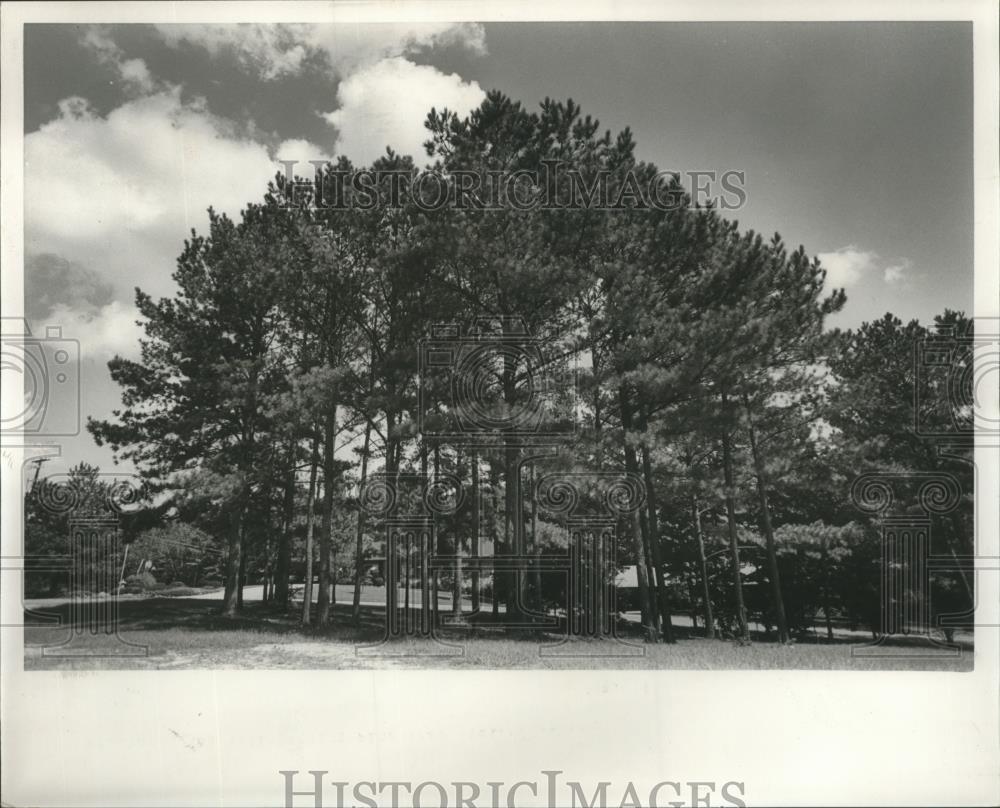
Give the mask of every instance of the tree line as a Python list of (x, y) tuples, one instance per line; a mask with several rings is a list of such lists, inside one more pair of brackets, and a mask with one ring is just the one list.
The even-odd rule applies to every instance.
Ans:
[[(354, 583), (354, 618), (380, 537), (378, 520), (359, 505), (359, 491), (372, 474), (452, 475), (473, 493), (439, 531), (442, 547), (472, 556), (484, 551), (481, 538), (496, 556), (552, 553), (561, 541), (554, 519), (530, 499), (530, 483), (548, 471), (623, 471), (644, 484), (644, 505), (619, 527), (618, 565), (634, 567), (643, 632), (648, 641), (674, 641), (673, 614), (690, 610), (710, 637), (720, 631), (748, 640), (751, 616), (784, 642), (811, 625), (815, 614), (873, 627), (879, 622), (879, 519), (852, 507), (850, 481), (863, 470), (943, 470), (971, 481), (965, 449), (943, 458), (911, 428), (915, 386), (941, 423), (953, 423), (959, 405), (948, 402), (947, 383), (914, 367), (911, 350), (932, 330), (891, 316), (842, 333), (823, 324), (846, 303), (843, 289), (828, 289), (820, 261), (693, 202), (680, 185), (640, 158), (628, 128), (614, 136), (573, 102), (544, 101), (536, 113), (495, 91), (464, 119), (446, 110), (428, 113), (427, 169), (390, 150), (372, 165), (358, 168), (342, 157), (312, 178), (276, 175), (259, 201), (248, 203), (237, 221), (210, 210), (207, 232), (191, 232), (177, 261), (174, 295), (159, 299), (135, 290), (144, 335), (139, 360), (117, 357), (108, 364), (123, 399), (113, 418), (87, 423), (96, 441), (134, 463), (148, 485), (150, 530), (194, 529), (217, 549), (225, 615), (238, 614), (247, 577), (266, 581), (266, 598), (288, 609), (292, 577), (304, 579), (302, 622), (323, 625), (331, 620), (334, 583)], [(627, 200), (629, 183), (660, 183), (659, 194), (679, 201), (669, 206), (429, 207), (378, 185), (379, 205), (352, 205), (348, 181), (346, 205), (317, 205), (323, 181), (365, 171), (455, 178), (540, 173), (554, 160), (570, 167), (573, 176), (611, 184), (611, 198)], [(526, 339), (543, 348), (544, 360), (502, 351), (474, 368), (479, 424), (493, 439), (477, 449), (446, 435), (455, 418), (454, 378), (421, 373), (421, 349), (443, 324), (473, 329), (478, 322), (506, 343)], [(524, 588), (533, 602), (559, 601), (547, 581), (498, 573), (485, 581), (475, 572), (447, 583), (460, 597), (463, 586), (516, 613)], [(539, 395), (538, 378), (548, 382), (537, 430), (573, 419), (557, 453), (532, 459), (521, 477), (530, 442), (503, 420)], [(934, 525), (944, 553), (965, 554), (971, 542), (971, 493)], [(936, 602), (953, 611), (971, 603), (972, 584), (955, 573), (936, 577)], [(965, 315), (945, 311), (938, 322), (971, 334)], [(917, 489), (897, 497), (896, 509), (916, 508)], [(572, 199), (574, 188), (543, 189)]]

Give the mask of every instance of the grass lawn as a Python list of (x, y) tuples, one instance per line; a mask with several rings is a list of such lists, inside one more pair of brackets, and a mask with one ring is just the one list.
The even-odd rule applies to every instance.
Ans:
[[(642, 645), (634, 635), (625, 642), (568, 640), (558, 635), (523, 631), (513, 635), (490, 626), (488, 621), (471, 628), (445, 630), (440, 641), (411, 639), (382, 643), (384, 610), (376, 606), (363, 606), (361, 626), (351, 626), (349, 605), (337, 604), (332, 625), (321, 630), (301, 627), (296, 612), (284, 613), (262, 603), (246, 603), (241, 618), (222, 618), (218, 601), (161, 597), (120, 601), (119, 634), (126, 642), (146, 647), (145, 655), (128, 656), (104, 655), (122, 648), (114, 636), (83, 634), (71, 650), (79, 649), (80, 657), (42, 655), (42, 649), (64, 642), (69, 635), (67, 628), (40, 625), (36, 614), (26, 614), (24, 669), (29, 670), (79, 669), (347, 669), (414, 668), (500, 669), (712, 669), (972, 670), (972, 637), (959, 637), (962, 653), (957, 658), (924, 644), (897, 642), (875, 650), (884, 656), (868, 657), (852, 655), (852, 641), (804, 642), (783, 646), (758, 639), (746, 648), (725, 640), (706, 640), (681, 627), (677, 644)], [(68, 604), (45, 607), (46, 614), (58, 614), (65, 625), (69, 619)]]

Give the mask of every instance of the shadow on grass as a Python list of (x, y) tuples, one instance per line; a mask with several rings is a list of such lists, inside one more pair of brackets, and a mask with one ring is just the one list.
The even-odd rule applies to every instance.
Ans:
[[(210, 634), (214, 632), (232, 632), (288, 638), (320, 639), (361, 644), (379, 643), (385, 636), (385, 606), (361, 604), (359, 624), (355, 625), (350, 604), (338, 603), (332, 607), (330, 624), (323, 626), (315, 625), (316, 607), (312, 610), (312, 624), (304, 626), (301, 622), (301, 603), (282, 609), (270, 603), (245, 602), (240, 613), (233, 617), (223, 616), (219, 601), (172, 597), (154, 597), (140, 600), (126, 600), (119, 602), (119, 632), (190, 632), (194, 634)], [(442, 610), (438, 615), (435, 637), (447, 641), (489, 639), (520, 643), (550, 642), (566, 637), (565, 616), (550, 617), (536, 626), (512, 627), (505, 625), (505, 615), (494, 616), (491, 612), (465, 613), (460, 624), (450, 624), (451, 612)], [(25, 612), (25, 622), (30, 630), (30, 643), (43, 637), (49, 641), (66, 631), (71, 617), (69, 603), (45, 609), (46, 615), (58, 614), (61, 626), (41, 622), (33, 612)], [(832, 639), (807, 633), (795, 639), (796, 645), (849, 647), (870, 644), (870, 636), (836, 636)], [(673, 630), (678, 643), (734, 642), (734, 638), (720, 636), (710, 642), (703, 636), (703, 629), (674, 625)], [(616, 625), (617, 637), (631, 641), (642, 641), (642, 627), (637, 623), (621, 620)], [(927, 644), (927, 639), (913, 636), (896, 636), (883, 639), (882, 646), (913, 647)], [(751, 631), (751, 642), (776, 646), (773, 635)], [(960, 635), (954, 642), (965, 651), (973, 650), (972, 635)], [(419, 608), (411, 608), (415, 623), (419, 621)]]

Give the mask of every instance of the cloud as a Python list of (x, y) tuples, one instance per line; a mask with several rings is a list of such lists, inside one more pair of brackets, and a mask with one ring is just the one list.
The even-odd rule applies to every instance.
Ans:
[[(60, 116), (25, 137), (25, 241), (27, 254), (53, 253), (86, 265), (115, 287), (119, 298), (137, 284), (154, 294), (168, 294), (174, 286), (169, 276), (189, 230), (206, 227), (208, 206), (235, 217), (248, 202), (262, 198), (267, 182), (282, 170), (265, 144), (238, 135), (231, 123), (210, 114), (201, 103), (182, 103), (178, 87), (130, 101), (104, 117), (97, 116), (84, 99), (73, 97), (60, 102)], [(327, 156), (320, 147), (294, 140), (294, 147), (319, 159)]]
[(93, 26), (86, 29), (80, 39), (81, 44), (97, 56), (101, 63), (115, 70), (127, 90), (140, 94), (147, 94), (154, 91), (157, 86), (144, 60), (135, 58), (127, 60), (124, 53), (112, 39), (106, 29), (100, 26)]
[(881, 273), (883, 281), (888, 284), (896, 284), (905, 280), (912, 266), (912, 262), (907, 258), (903, 258), (890, 265), (884, 265), (879, 255), (873, 251), (863, 250), (854, 245), (849, 245), (832, 252), (817, 254), (821, 264), (827, 273), (826, 288), (830, 289), (843, 288), (847, 289), (857, 284), (866, 277), (871, 277)]
[(163, 24), (155, 26), (166, 44), (177, 47), (182, 43), (202, 47), (214, 56), (226, 53), (234, 55), (242, 65), (265, 80), (273, 80), (302, 72), (311, 63), (324, 66), (341, 75), (382, 58), (411, 54), (425, 48), (446, 47), (461, 47), (474, 53), (484, 54), (486, 49), (484, 28), (478, 23), (443, 23), (378, 24), (281, 24), (193, 25)]
[[(476, 53), (486, 53), (484, 26), (474, 23), (415, 23), (407, 24), (295, 24), (159, 25), (155, 27), (168, 46), (200, 46), (213, 55), (229, 54), (264, 81), (299, 74), (311, 65), (338, 74), (337, 109), (320, 114), (339, 131), (339, 151), (364, 164), (384, 153), (386, 145), (419, 159), (426, 136), (423, 124), (430, 107), (447, 107), (463, 115), (479, 105), (486, 95), (476, 82), (465, 82), (458, 74), (446, 74), (431, 66), (416, 64), (403, 56), (429, 48), (460, 47)], [(138, 95), (144, 93), (164, 108), (161, 114), (184, 117), (189, 108), (177, 110), (180, 87), (154, 82), (142, 60), (127, 60), (104, 26), (90, 26), (80, 39), (103, 62), (111, 64)], [(94, 117), (85, 100), (75, 98), (64, 100), (60, 118), (85, 121)], [(127, 213), (134, 219), (148, 212), (148, 199), (132, 193)], [(251, 122), (241, 122), (250, 139), (264, 139)], [(324, 156), (313, 149), (302, 159), (317, 159)], [(131, 107), (111, 113), (120, 118), (131, 112)], [(205, 124), (221, 130), (221, 122), (215, 120)]]
[(337, 94), (338, 108), (322, 116), (338, 130), (337, 150), (357, 163), (366, 164), (383, 154), (388, 145), (401, 154), (413, 156), (419, 162), (424, 153), (422, 143), (429, 138), (423, 124), (431, 107), (448, 109), (464, 116), (483, 102), (485, 93), (476, 81), (466, 82), (457, 74), (445, 74), (430, 66), (418, 65), (406, 59), (395, 57), (382, 60), (351, 74), (339, 84)]
[(138, 323), (140, 314), (133, 304), (115, 300), (97, 309), (61, 305), (54, 308), (45, 319), (45, 325), (61, 325), (63, 337), (79, 340), (81, 359), (94, 360), (102, 365), (116, 354), (135, 359), (139, 357), (139, 340), (144, 333)]
[(168, 45), (178, 47), (182, 42), (202, 47), (215, 57), (223, 53), (233, 53), (243, 66), (253, 71), (261, 78), (271, 80), (281, 76), (300, 72), (307, 55), (307, 46), (296, 39), (294, 28), (285, 25), (241, 24), (222, 25), (218, 24), (192, 25), (170, 24), (159, 24), (154, 27)]
[(912, 267), (912, 262), (908, 259), (903, 259), (900, 262), (886, 267), (883, 272), (883, 278), (886, 284), (898, 284), (903, 283), (908, 279), (909, 273)]
[(100, 278), (94, 270), (51, 253), (28, 256), (25, 262), (25, 316), (35, 325), (48, 318), (57, 307), (76, 306), (79, 310), (95, 313), (113, 301), (113, 286)]
[(276, 161), (293, 161), (304, 164), (313, 160), (328, 159), (328, 155), (318, 152), (315, 144), (303, 139), (290, 139), (281, 143), (275, 151)]
[(859, 250), (856, 246), (851, 245), (828, 253), (821, 253), (817, 256), (827, 273), (826, 280), (827, 288), (848, 288), (854, 285), (867, 273), (873, 268), (878, 256), (874, 252)]

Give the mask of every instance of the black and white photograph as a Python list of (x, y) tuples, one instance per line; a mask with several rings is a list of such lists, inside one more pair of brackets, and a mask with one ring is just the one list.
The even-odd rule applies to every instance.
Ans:
[[(776, 12), (716, 4), (715, 16), (638, 4), (567, 18), (553, 4), (4, 4), (3, 467), (4, 757), (87, 743), (84, 717), (58, 723), (65, 687), (107, 687), (118, 691), (93, 717), (132, 763), (126, 791), (103, 793), (93, 765), (81, 785), (5, 763), (4, 805), (657, 805), (991, 804), (998, 797), (996, 455), (1000, 446), (1000, 300), (997, 297), (997, 9), (880, 3), (857, 19), (817, 3)], [(851, 782), (812, 790), (761, 751), (742, 753), (769, 774), (705, 766), (692, 751), (682, 772), (623, 761), (607, 775), (525, 755), (515, 775), (390, 766), (362, 749), (385, 742), (473, 756), (462, 744), (516, 745), (519, 731), (557, 707), (561, 683), (609, 682), (633, 707), (616, 713), (623, 750), (684, 729), (657, 718), (659, 689), (738, 736), (722, 745), (768, 744), (767, 732), (791, 732), (798, 687), (864, 690), (868, 681), (921, 705), (923, 743), (956, 747), (886, 763), (879, 783), (820, 723), (781, 736), (809, 777)], [(161, 713), (180, 713), (202, 682), (240, 681), (242, 748), (289, 704), (337, 704), (338, 682), (366, 682), (374, 705), (354, 752), (373, 768), (338, 770), (300, 742), (266, 760), (263, 793), (232, 786), (233, 771), (170, 783), (173, 755), (224, 757), (219, 717), (178, 730)], [(441, 700), (434, 730), (390, 729), (389, 706), (421, 692)], [(443, 696), (448, 682), (489, 683), (474, 710), (492, 709), (493, 722), (469, 720)], [(113, 682), (141, 682), (144, 709)], [(141, 796), (133, 789), (152, 770), (161, 784)], [(539, 684), (537, 709), (518, 701)]]

